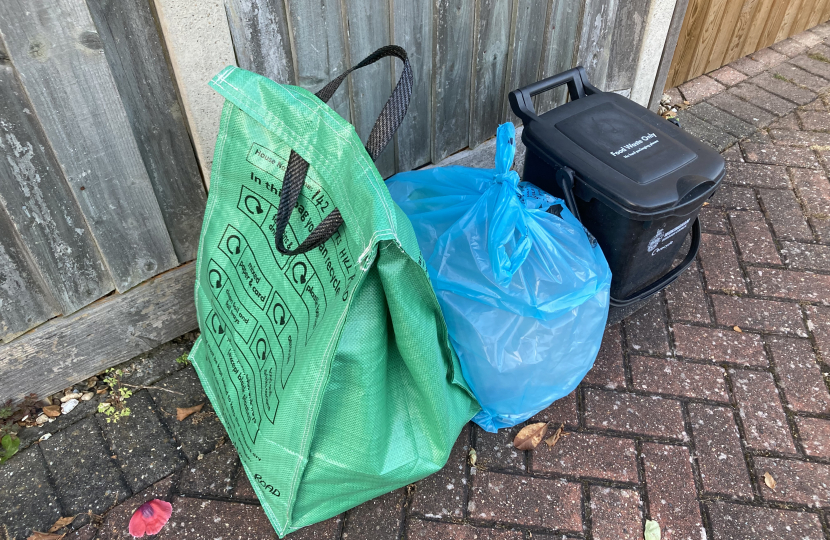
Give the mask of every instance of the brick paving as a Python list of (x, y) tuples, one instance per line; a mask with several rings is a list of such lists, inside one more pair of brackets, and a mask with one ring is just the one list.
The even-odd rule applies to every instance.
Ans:
[[(830, 25), (824, 25), (742, 59), (668, 93), (692, 103), (679, 119), (684, 128), (722, 151), (728, 162), (724, 186), (703, 210), (704, 243), (699, 260), (677, 282), (624, 322), (608, 327), (595, 366), (576, 391), (530, 420), (564, 424), (565, 434), (555, 446), (520, 452), (510, 444), (519, 427), (491, 435), (470, 424), (463, 430), (442, 472), (291, 535), (294, 540), (417, 540), (641, 539), (645, 519), (658, 520), (665, 540), (830, 540), (830, 147), (830, 65), (816, 58), (829, 56)], [(34, 530), (44, 531), (61, 516), (78, 515), (64, 538), (86, 540), (126, 539), (129, 516), (143, 501), (157, 497), (169, 500), (175, 510), (159, 538), (232, 539), (276, 538), (211, 407), (179, 423), (174, 409), (207, 401), (194, 371), (173, 360), (190, 346), (193, 336), (185, 336), (127, 364), (126, 381), (151, 387), (131, 397), (132, 416), (115, 426), (95, 412), (98, 397), (43, 427), (23, 430), (21, 451), (0, 469), (0, 538), (25, 538)], [(475, 468), (466, 459), (472, 447), (478, 452)], [(774, 491), (764, 483), (765, 472), (776, 478)]]

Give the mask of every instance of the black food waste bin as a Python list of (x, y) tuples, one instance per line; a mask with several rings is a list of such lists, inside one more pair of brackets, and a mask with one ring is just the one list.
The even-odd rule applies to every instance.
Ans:
[[(522, 139), (527, 149), (523, 179), (564, 200), (571, 211), (598, 241), (612, 270), (611, 299), (612, 310), (638, 304), (671, 283), (693, 262), (699, 248), (701, 235), (698, 215), (704, 202), (714, 194), (724, 176), (725, 162), (716, 151), (660, 116), (616, 93), (601, 91), (590, 84), (582, 66), (511, 92), (509, 98), (512, 110), (524, 123)], [(570, 101), (541, 115), (535, 113), (532, 97), (566, 83)], [(691, 239), (689, 251), (680, 263), (673, 265), (689, 232)]]

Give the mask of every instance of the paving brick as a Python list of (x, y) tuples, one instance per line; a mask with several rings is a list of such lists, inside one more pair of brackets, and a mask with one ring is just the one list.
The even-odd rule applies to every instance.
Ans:
[(233, 489), (234, 481), (240, 468), (240, 464), (237, 452), (229, 442), (221, 446), (216, 450), (205, 455), (203, 459), (192, 462), (186, 466), (178, 485), (178, 491), (183, 494), (202, 495), (217, 497), (228, 497)]
[(769, 68), (787, 60), (787, 56), (778, 52), (770, 48), (765, 48), (748, 55), (753, 59), (759, 61)]
[(246, 470), (240, 466), (237, 472), (232, 495), (233, 499), (245, 501), (257, 501), (258, 497), (250, 482)]
[(215, 540), (220, 537), (227, 539), (271, 539), (276, 540), (277, 536), (262, 508), (258, 506), (233, 502), (177, 497), (172, 502), (173, 512), (169, 522), (153, 540), (179, 540), (183, 538), (190, 540)]
[(743, 274), (738, 262), (733, 246), (731, 237), (722, 235), (703, 234), (699, 255), (703, 268), (708, 290), (745, 293), (746, 289), (743, 279)]
[(341, 536), (341, 531), (344, 514), (342, 514), (321, 522), (319, 522), (291, 533), (291, 540), (340, 540)]
[(743, 262), (780, 265), (781, 261), (771, 234), (762, 213), (758, 211), (751, 211), (737, 212), (733, 211), (729, 213), (731, 224), (736, 237)]
[(731, 408), (710, 406), (704, 404), (690, 403), (688, 409), (690, 414), (695, 450), (695, 458), (698, 464), (704, 490), (709, 493), (721, 494), (729, 496), (751, 498), (753, 494), (749, 476), (743, 454), (740, 438)]
[[(702, 102), (688, 109), (688, 111), (717, 128), (722, 130), (739, 139), (749, 136), (756, 131), (756, 127), (706, 102)], [(739, 72), (732, 70), (735, 74)]]
[(731, 86), (741, 82), (747, 78), (747, 75), (739, 71), (728, 65), (720, 68), (708, 74), (708, 75), (724, 85)]
[(728, 133), (724, 132), (720, 127), (716, 127), (692, 114), (690, 111), (683, 110), (678, 112), (676, 117), (682, 129), (693, 136), (708, 144), (720, 152), (732, 144), (736, 142), (736, 138)]
[(111, 509), (106, 515), (99, 531), (98, 540), (133, 540), (133, 536), (129, 532), (129, 522), (133, 514), (141, 505), (150, 500), (157, 499), (168, 500), (173, 480), (172, 476), (160, 481)]
[(585, 419), (587, 427), (678, 439), (685, 439), (686, 435), (679, 402), (654, 396), (647, 397), (633, 394), (589, 389), (585, 391)]
[(820, 242), (826, 243), (830, 242), (830, 218), (812, 216), (807, 219), (810, 225), (815, 232), (816, 236)]
[(813, 47), (818, 44), (822, 42), (823, 38), (817, 34), (807, 30), (794, 35), (790, 38), (802, 44), (807, 47)]
[(643, 532), (643, 506), (639, 493), (633, 490), (609, 488), (598, 486), (592, 486), (590, 492), (591, 506), (592, 535), (594, 540), (641, 540)]
[(785, 397), (791, 408), (797, 411), (813, 413), (830, 413), (830, 397), (810, 341), (805, 339), (787, 338), (771, 336), (766, 338), (771, 350), (780, 387), (784, 390)]
[(828, 298), (830, 287), (830, 276), (826, 275), (786, 270), (759, 268), (749, 268), (747, 272), (755, 294), (759, 295), (810, 301), (818, 301)]
[[(755, 194), (754, 190), (748, 187), (739, 187), (728, 185), (722, 185), (710, 200), (710, 205), (727, 209), (750, 210), (759, 210), (759, 206)], [(732, 178), (728, 178), (730, 182)]]
[(471, 501), (468, 508), (471, 519), (546, 528), (555, 530), (582, 533), (581, 488), (580, 484), (565, 481), (512, 475), (483, 471), (479, 471), (472, 479)]
[(805, 87), (815, 92), (822, 92), (830, 86), (830, 82), (824, 78), (803, 69), (789, 62), (781, 64), (775, 68), (775, 74), (780, 75), (797, 85), (801, 87)]
[(745, 137), (744, 142), (749, 142), (763, 144), (767, 144), (773, 142), (769, 135), (767, 131), (763, 129), (759, 129), (746, 138)]
[(782, 240), (813, 241), (813, 234), (802, 213), (801, 206), (790, 189), (783, 190), (761, 189), (760, 196), (765, 210), (772, 224), (775, 236)]
[(0, 466), (0, 525), (6, 525), (11, 539), (28, 537), (34, 530), (45, 531), (62, 515), (57, 496), (49, 483), (46, 466), (39, 448), (35, 446), (18, 454)]
[(679, 88), (686, 100), (693, 105), (700, 102), (709, 97), (725, 90), (725, 86), (719, 83), (706, 75), (702, 75), (680, 85)]
[(486, 432), (480, 428), (476, 428), (476, 438), (475, 447), (477, 451), (477, 464), (489, 469), (522, 471), (526, 471), (525, 453), (515, 448), (512, 442), (516, 435), (526, 424), (523, 423), (508, 429), (502, 429), (495, 433)]
[(721, 502), (712, 502), (707, 505), (715, 540), (755, 540), (764, 539), (787, 540), (823, 540), (824, 536), (818, 515), (808, 513), (740, 505)]
[(399, 489), (368, 501), (348, 511), (343, 529), (343, 537), (352, 540), (398, 540), (400, 534), (403, 518), (403, 510), (406, 496), (404, 489)]
[(470, 423), (462, 431), (453, 447), (446, 465), (438, 472), (417, 483), (414, 492), (411, 505), (413, 512), (431, 518), (463, 518), (466, 501), (466, 482), (465, 472), (470, 446)]
[(551, 422), (556, 425), (563, 424), (576, 427), (579, 422), (578, 417), (576, 389), (566, 396), (553, 402), (550, 406), (538, 413), (528, 420), (528, 423), (543, 422)]
[(830, 308), (823, 306), (805, 306), (809, 322), (808, 326), (812, 332), (821, 355), (825, 363), (830, 363)]
[(801, 128), (797, 111), (793, 111), (772, 123), (768, 126), (772, 130), (800, 130)]
[[(746, 82), (741, 83), (731, 88), (728, 93), (737, 96), (770, 113), (775, 117), (779, 117), (784, 116), (795, 109), (797, 105), (792, 100), (788, 100), (769, 90), (770, 80), (776, 88), (778, 84), (783, 84), (795, 89), (800, 90), (796, 86), (788, 82), (771, 79), (767, 73), (762, 74), (753, 78)], [(756, 123), (753, 124), (763, 127)], [(802, 92), (809, 92), (805, 90)]]
[(775, 451), (785, 453), (793, 453), (795, 449), (789, 429), (783, 407), (781, 403), (771, 374), (764, 372), (755, 372), (743, 370), (730, 370), (733, 386), (733, 392), (738, 403), (739, 413), (743, 423), (746, 437), (745, 442), (750, 448)]
[(745, 155), (747, 162), (752, 162), (795, 167), (814, 168), (821, 168), (812, 150), (808, 148), (788, 147), (784, 147), (773, 144), (758, 144), (743, 142), (741, 145)]
[(812, 216), (824, 218), (830, 216), (830, 183), (824, 173), (820, 171), (801, 169), (792, 169), (793, 184), (795, 185), (798, 194), (806, 206), (808, 216)]
[(830, 146), (830, 133), (826, 133), (813, 131), (805, 131), (783, 130), (774, 129), (770, 131), (771, 139), (777, 144), (808, 147), (817, 146)]
[(769, 47), (779, 53), (789, 57), (797, 56), (806, 50), (808, 46), (800, 41), (791, 38), (787, 38), (772, 45)]
[(763, 72), (767, 69), (767, 66), (761, 62), (753, 59), (749, 56), (745, 56), (730, 63), (727, 65), (749, 76), (753, 76)]
[(153, 402), (147, 391), (142, 390), (126, 401), (131, 411), (130, 415), (112, 423), (98, 421), (120, 465), (123, 474), (133, 492), (138, 492), (167, 476), (184, 465), (184, 460), (179, 453), (176, 441), (164, 427), (156, 414)]
[[(754, 164), (750, 163), (727, 163), (725, 181), (734, 184), (745, 186), (753, 186), (765, 188), (790, 188), (790, 183), (789, 176), (785, 167), (781, 166)], [(744, 198), (741, 202), (746, 209), (754, 209), (755, 207), (751, 205), (747, 195), (743, 193)]]
[[(158, 407), (160, 416), (170, 431), (180, 443), (182, 451), (190, 462), (194, 461), (200, 453), (204, 454), (214, 449), (216, 445), (226, 434), (225, 430), (215, 413), (192, 366), (190, 366), (158, 383), (150, 392)], [(176, 417), (176, 409), (180, 407), (191, 407), (201, 403), (205, 404), (202, 410), (180, 422)]]
[(531, 467), (534, 473), (541, 472), (568, 475), (576, 477), (588, 477), (623, 482), (638, 483), (635, 445), (633, 440), (621, 438), (575, 432), (566, 432), (552, 449), (544, 443), (531, 452)]
[(743, 329), (755, 329), (785, 332), (803, 332), (803, 324), (800, 311), (796, 304), (746, 298), (739, 298), (713, 294), (712, 298), (717, 322), (726, 326), (738, 326)]
[(646, 490), (648, 494), (650, 519), (655, 520), (661, 525), (663, 540), (676, 540), (697, 539), (705, 536), (694, 486), (689, 450), (685, 447), (665, 445), (653, 443), (644, 443), (642, 449), (643, 464), (645, 471)]
[(724, 362), (742, 365), (765, 367), (769, 364), (761, 337), (755, 334), (741, 333), (735, 331), (682, 325), (673, 325), (676, 353), (684, 358), (707, 359), (720, 363)]
[(88, 524), (78, 529), (70, 532), (66, 534), (63, 538), (66, 540), (94, 540), (99, 530), (92, 524)]
[(699, 215), (701, 226), (703, 232), (718, 234), (728, 234), (728, 231), (726, 215), (723, 208), (710, 205), (701, 208)]
[(618, 323), (605, 329), (601, 347), (593, 366), (584, 379), (586, 383), (603, 386), (611, 389), (624, 388), (626, 384), (622, 346), (621, 325)]
[(802, 446), (806, 454), (809, 456), (826, 459), (830, 459), (830, 421), (824, 419), (801, 417), (795, 418)]
[(523, 540), (523, 532), (514, 530), (492, 529), (446, 523), (440, 523), (415, 519), (408, 521), (405, 540)]
[(733, 145), (728, 149), (721, 154), (724, 159), (728, 162), (744, 162), (742, 154), (738, 145)]
[(807, 110), (803, 111), (797, 111), (805, 130), (824, 132), (830, 131), (830, 114), (826, 111), (816, 111)]
[(707, 307), (707, 303), (699, 271), (694, 264), (689, 269), (684, 272), (675, 282), (666, 289), (666, 296), (669, 313), (672, 321), (680, 320), (698, 322), (711, 322)]
[(175, 361), (178, 357), (189, 352), (198, 334), (194, 332), (190, 332), (155, 348), (134, 358), (121, 367), (123, 374), (122, 379), (124, 383), (141, 386), (154, 384), (159, 380), (181, 369), (182, 365)]
[[(782, 66), (778, 66), (774, 69), (763, 73), (750, 79), (747, 81), (787, 101), (795, 103), (799, 105), (804, 105), (816, 99), (816, 93), (787, 80), (783, 80), (775, 76)], [(783, 116), (793, 108), (768, 97), (758, 97), (757, 105), (778, 115)]]
[(821, 61), (804, 54), (791, 58), (790, 63), (810, 73), (825, 79), (830, 78), (830, 63)]
[(771, 123), (776, 119), (775, 115), (731, 93), (732, 87), (729, 91), (716, 95), (706, 101), (709, 103), (737, 117), (746, 122), (758, 127), (763, 127)]
[(625, 328), (629, 349), (641, 353), (653, 353), (660, 354), (668, 352), (669, 348), (667, 331), (666, 327), (667, 317), (665, 305), (659, 295), (655, 295), (644, 307), (624, 320)]
[(817, 35), (823, 39), (827, 39), (830, 35), (830, 24), (826, 23), (823, 23), (812, 28), (804, 32), (808, 32), (813, 33)]
[(817, 270), (830, 271), (830, 246), (824, 246), (817, 244), (801, 244), (797, 242), (781, 242), (781, 253), (784, 255), (784, 259), (789, 266), (797, 270)]
[(630, 361), (634, 388), (645, 392), (692, 398), (706, 399), (715, 401), (728, 402), (729, 398), (727, 394), (723, 368), (716, 366), (695, 364), (677, 360), (632, 356)]
[[(813, 507), (825, 507), (830, 506), (830, 465), (785, 459), (754, 457), (754, 462), (756, 473), (756, 480), (761, 486), (761, 496), (767, 500), (807, 505)], [(774, 490), (768, 488), (764, 483), (764, 472), (769, 472), (777, 482)]]
[(49, 439), (40, 444), (64, 512), (73, 515), (90, 511), (96, 514), (101, 514), (112, 506), (126, 499), (130, 494), (129, 488), (105, 444), (99, 427), (94, 418), (88, 418), (54, 435)]

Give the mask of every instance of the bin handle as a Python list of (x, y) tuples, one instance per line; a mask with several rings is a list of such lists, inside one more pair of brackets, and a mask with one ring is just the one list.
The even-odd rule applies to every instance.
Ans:
[[(672, 283), (692, 264), (698, 253), (701, 241), (701, 230), (699, 217), (696, 218), (692, 226), (692, 240), (688, 253), (682, 262), (660, 278), (625, 299), (610, 297), (610, 305), (614, 307), (625, 307), (644, 299)], [(556, 171), (555, 177), (558, 187), (562, 190), (564, 202), (573, 215), (581, 222), (573, 192), (574, 182), (573, 171), (567, 167), (562, 167)]]
[(538, 118), (531, 98), (534, 96), (567, 83), (570, 99), (573, 101), (602, 91), (590, 84), (584, 67), (578, 66), (574, 68), (510, 92), (508, 97), (513, 112), (526, 123)]

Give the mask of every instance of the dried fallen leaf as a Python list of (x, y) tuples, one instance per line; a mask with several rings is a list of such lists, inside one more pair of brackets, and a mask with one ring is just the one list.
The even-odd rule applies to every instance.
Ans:
[(177, 408), (177, 418), (179, 421), (183, 421), (191, 415), (200, 411), (204, 407), (204, 402), (195, 406), (186, 408)]
[(545, 422), (531, 424), (525, 427), (515, 436), (513, 443), (514, 447), (521, 450), (530, 450), (535, 448), (539, 445), (546, 434), (548, 429), (548, 423)]
[(50, 533), (46, 533), (35, 531), (33, 531), (31, 535), (26, 540), (59, 540), (64, 538), (65, 534), (59, 534), (61, 535)]
[(777, 483), (775, 479), (773, 477), (769, 472), (765, 472), (764, 475), (764, 481), (767, 486), (768, 487), (773, 490), (775, 490)]
[(656, 521), (652, 520), (646, 520), (646, 523), (644, 531), (644, 540), (661, 540), (661, 530), (659, 525)]
[(553, 447), (559, 440), (563, 434), (564, 424), (561, 424), (554, 434), (550, 437), (545, 440), (548, 447)]
[(43, 407), (43, 413), (49, 417), (54, 418), (60, 416), (61, 412), (61, 405), (50, 405)]
[(742, 333), (742, 331), (740, 327), (739, 326), (735, 326), (734, 325), (733, 330), (739, 333)]
[(469, 462), (472, 467), (475, 467), (477, 460), (477, 454), (475, 449), (470, 449), (469, 454)]
[(60, 518), (52, 525), (48, 531), (48, 533), (53, 533), (58, 530), (72, 523), (76, 516), (70, 516), (68, 517), (64, 517)]

